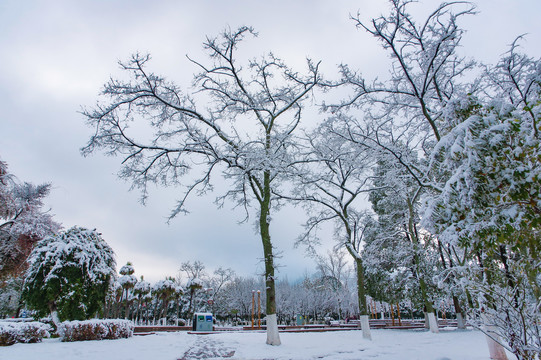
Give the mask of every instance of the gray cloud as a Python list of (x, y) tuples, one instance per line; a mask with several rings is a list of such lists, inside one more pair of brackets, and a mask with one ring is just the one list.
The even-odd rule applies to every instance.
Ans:
[[(220, 266), (230, 267), (242, 274), (256, 274), (263, 271), (260, 263), (261, 245), (252, 223), (237, 225), (244, 215), (229, 208), (215, 209), (212, 196), (191, 199), (191, 215), (178, 217), (167, 226), (166, 219), (177, 195), (174, 189), (155, 189), (146, 207), (139, 206), (137, 192), (128, 192), (129, 185), (115, 178), (120, 160), (97, 154), (88, 158), (81, 157), (79, 151), (92, 133), (78, 113), (81, 105), (93, 105), (102, 85), (111, 74), (118, 74), (117, 60), (127, 58), (134, 51), (151, 52), (153, 71), (165, 74), (180, 85), (189, 86), (194, 68), (185, 57), (187, 53), (195, 58), (205, 59), (201, 44), (206, 35), (214, 35), (226, 26), (253, 25), (260, 34), (260, 38), (247, 41), (241, 51), (249, 57), (258, 56), (270, 50), (300, 70), (307, 56), (323, 60), (323, 70), (328, 77), (336, 76), (336, 64), (347, 62), (369, 76), (385, 76), (388, 60), (378, 45), (368, 35), (356, 30), (348, 15), (360, 11), (362, 17), (367, 19), (386, 12), (386, 3), (382, 1), (276, 1), (270, 2), (252, 1), (10, 1), (0, 3), (0, 129), (0, 156), (21, 180), (37, 183), (53, 182), (54, 190), (47, 203), (66, 228), (76, 225), (98, 228), (117, 253), (120, 266), (127, 260), (133, 261), (138, 275), (145, 275), (152, 280), (175, 274), (182, 261), (201, 260), (211, 269)], [(515, 36), (529, 32), (524, 48), (530, 55), (541, 56), (539, 41), (541, 30), (537, 17), (541, 10), (538, 0), (504, 1), (483, 0), (478, 2), (480, 14), (464, 23), (468, 32), (464, 38), (464, 53), (484, 61), (495, 62)], [(292, 244), (298, 234), (303, 217), (299, 209), (285, 208), (283, 213), (274, 216), (273, 237), (278, 251), (283, 251), (281, 274), (294, 278), (314, 269), (312, 260), (303, 258), (303, 249), (293, 249)], [(420, 13), (438, 5), (437, 1), (424, 1), (417, 6)]]

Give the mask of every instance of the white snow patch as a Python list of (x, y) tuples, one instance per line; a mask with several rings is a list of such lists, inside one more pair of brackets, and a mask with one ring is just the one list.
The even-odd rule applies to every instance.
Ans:
[[(379, 360), (412, 359), (453, 359), (488, 360), (489, 356), (484, 334), (475, 330), (459, 331), (455, 330), (449, 331), (443, 330), (438, 334), (422, 331), (396, 330), (376, 330), (372, 331), (372, 341), (363, 339), (361, 330), (318, 333), (281, 333), (282, 346), (270, 346), (265, 344), (266, 336), (265, 332), (233, 332), (208, 335), (208, 341), (235, 351), (234, 355), (229, 359), (251, 359), (255, 360), (268, 359), (282, 360), (311, 359), (364, 359), (375, 358)], [(40, 360), (60, 360), (67, 359), (90, 360), (107, 360), (130, 359), (136, 360), (161, 359), (173, 360), (182, 358), (184, 353), (193, 348), (199, 335), (191, 335), (184, 332), (158, 334), (146, 336), (137, 336), (127, 339), (85, 342), (63, 343), (58, 339), (44, 339), (43, 343), (33, 344), (17, 344), (0, 350), (2, 358), (9, 359), (28, 360), (35, 359), (38, 353)]]

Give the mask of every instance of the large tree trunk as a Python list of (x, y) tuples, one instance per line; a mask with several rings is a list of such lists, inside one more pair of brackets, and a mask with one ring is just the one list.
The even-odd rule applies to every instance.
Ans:
[(371, 333), (369, 325), (369, 315), (367, 306), (365, 286), (364, 275), (364, 270), (362, 260), (359, 256), (355, 256), (355, 260), (357, 276), (357, 284), (358, 302), (361, 326), (363, 334), (363, 338), (371, 340)]
[(278, 327), (276, 315), (275, 273), (273, 252), (269, 229), (269, 225), (270, 199), (271, 195), (270, 190), (270, 174), (265, 171), (264, 178), (264, 196), (260, 205), (260, 233), (264, 252), (265, 274), (266, 291), (267, 337), (267, 344), (272, 345), (280, 345), (281, 343), (278, 331)]
[(425, 282), (422, 276), (419, 276), (419, 282), (421, 290), (421, 294), (424, 301), (425, 306), (426, 310), (425, 315), (425, 321), (428, 322), (428, 326), (431, 332), (435, 333), (439, 333), (438, 323), (434, 313), (433, 303), (428, 299), (427, 291), (427, 287)]

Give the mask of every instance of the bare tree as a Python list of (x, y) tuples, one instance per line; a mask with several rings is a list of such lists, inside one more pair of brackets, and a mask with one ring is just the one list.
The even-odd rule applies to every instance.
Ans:
[[(103, 92), (108, 101), (83, 112), (89, 125), (96, 130), (82, 151), (85, 156), (100, 148), (110, 155), (119, 155), (123, 157), (120, 177), (131, 180), (134, 187), (141, 188), (143, 202), (147, 195), (147, 187), (150, 182), (183, 189), (183, 194), (169, 218), (185, 211), (186, 199), (194, 192), (201, 194), (212, 189), (211, 177), (217, 172), (232, 183), (228, 191), (216, 200), (221, 204), (228, 198), (247, 211), (255, 201), (265, 266), (267, 324), (267, 344), (280, 345), (276, 322), (275, 279), (274, 255), (270, 234), (271, 210), (275, 209), (276, 201), (272, 190), (277, 187), (285, 170), (293, 161), (290, 150), (296, 146), (294, 136), (302, 117), (303, 103), (320, 81), (318, 65), (308, 61), (307, 75), (298, 74), (287, 67), (282, 61), (271, 54), (260, 59), (250, 61), (243, 67), (238, 61), (236, 51), (240, 41), (247, 35), (256, 33), (251, 28), (242, 27), (235, 31), (226, 30), (218, 38), (207, 38), (204, 46), (211, 60), (209, 65), (191, 60), (201, 71), (194, 78), (194, 91), (190, 94), (183, 93), (178, 86), (146, 70), (150, 56), (137, 54), (120, 66), (133, 75), (130, 81), (111, 79), (105, 86)], [(154, 135), (150, 136), (129, 127), (135, 121), (140, 125), (144, 120), (148, 130), (152, 130)]]
[(209, 284), (211, 287), (210, 294), (211, 292), (210, 299), (212, 300), (211, 307), (214, 313), (217, 306), (217, 302), (221, 303), (225, 302), (224, 289), (227, 285), (229, 283), (234, 279), (236, 275), (234, 271), (230, 268), (224, 268), (220, 267), (213, 272), (214, 276), (211, 277)]
[(189, 261), (183, 262), (180, 267), (180, 271), (184, 272), (187, 276), (189, 282), (190, 281), (194, 279), (201, 279), (209, 277), (205, 271), (205, 266), (201, 261), (197, 260), (193, 262), (193, 263)]
[(381, 16), (366, 22), (362, 20), (359, 13), (353, 18), (358, 28), (363, 29), (376, 38), (390, 55), (392, 62), (390, 73), (391, 78), (387, 81), (377, 80), (370, 82), (346, 66), (342, 66), (343, 80), (354, 88), (354, 95), (340, 106), (350, 106), (369, 105), (374, 118), (393, 117), (395, 127), (401, 123), (412, 131), (416, 131), (424, 142), (433, 139), (439, 140), (443, 132), (447, 131), (443, 116), (444, 107), (455, 94), (467, 91), (459, 79), (476, 65), (473, 61), (468, 61), (456, 53), (464, 31), (458, 25), (458, 21), (461, 17), (475, 13), (473, 4), (462, 1), (442, 3), (421, 23), (417, 23), (412, 15), (408, 13), (408, 8), (415, 1), (409, 0), (389, 0), (392, 10), (389, 16)]
[(359, 313), (363, 318), (363, 337), (371, 338), (368, 319), (368, 312), (364, 279), (364, 270), (361, 252), (364, 230), (367, 225), (362, 221), (366, 214), (361, 209), (366, 206), (365, 195), (372, 189), (370, 180), (371, 166), (373, 162), (373, 155), (369, 147), (363, 147), (345, 137), (342, 129), (335, 129), (342, 126), (341, 120), (330, 118), (314, 131), (308, 134), (309, 146), (302, 165), (302, 170), (296, 171), (294, 193), (286, 198), (302, 203), (310, 215), (305, 225), (305, 231), (299, 238), (298, 243), (306, 244), (310, 252), (315, 252), (314, 245), (318, 243), (317, 229), (324, 223), (331, 222), (336, 226), (338, 247), (347, 250), (353, 259), (356, 268), (358, 303)]

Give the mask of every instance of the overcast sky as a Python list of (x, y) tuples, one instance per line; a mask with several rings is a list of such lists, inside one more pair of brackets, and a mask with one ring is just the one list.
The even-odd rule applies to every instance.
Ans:
[[(136, 275), (155, 281), (169, 275), (175, 276), (182, 261), (201, 260), (211, 271), (219, 266), (230, 267), (243, 276), (263, 273), (261, 242), (252, 222), (237, 225), (244, 215), (227, 205), (218, 211), (213, 203), (214, 196), (192, 198), (188, 205), (191, 214), (177, 217), (167, 226), (166, 219), (178, 195), (174, 188), (153, 190), (146, 207), (140, 205), (137, 191), (129, 192), (129, 184), (117, 179), (120, 159), (107, 157), (100, 153), (84, 159), (78, 150), (88, 142), (91, 131), (78, 111), (95, 103), (101, 87), (111, 75), (119, 74), (117, 62), (137, 51), (152, 53), (151, 71), (165, 75), (183, 88), (189, 86), (195, 67), (185, 58), (205, 59), (201, 44), (207, 35), (214, 36), (226, 27), (253, 26), (259, 33), (259, 37), (242, 43), (243, 51), (253, 58), (270, 51), (298, 70), (302, 70), (306, 57), (322, 61), (324, 74), (329, 77), (336, 76), (336, 64), (345, 63), (360, 70), (368, 77), (386, 77), (388, 60), (375, 41), (355, 27), (348, 15), (359, 12), (364, 20), (387, 13), (387, 1), (374, 0), (203, 1), (83, 0), (62, 1), (0, 0), (0, 157), (20, 180), (36, 183), (51, 182), (54, 188), (46, 204), (65, 229), (75, 225), (98, 229), (116, 253), (119, 267), (129, 260), (134, 264)], [(541, 57), (541, 0), (483, 0), (477, 2), (479, 14), (460, 22), (468, 31), (463, 40), (463, 54), (487, 63), (495, 63), (516, 36), (528, 33), (522, 49), (532, 56)], [(304, 250), (292, 248), (303, 218), (301, 209), (287, 208), (272, 217), (271, 234), (277, 250), (283, 253), (279, 275), (294, 280), (314, 270), (313, 260), (304, 258)], [(424, 0), (412, 8), (416, 13), (425, 14), (441, 2)], [(334, 244), (329, 233), (325, 246)]]

